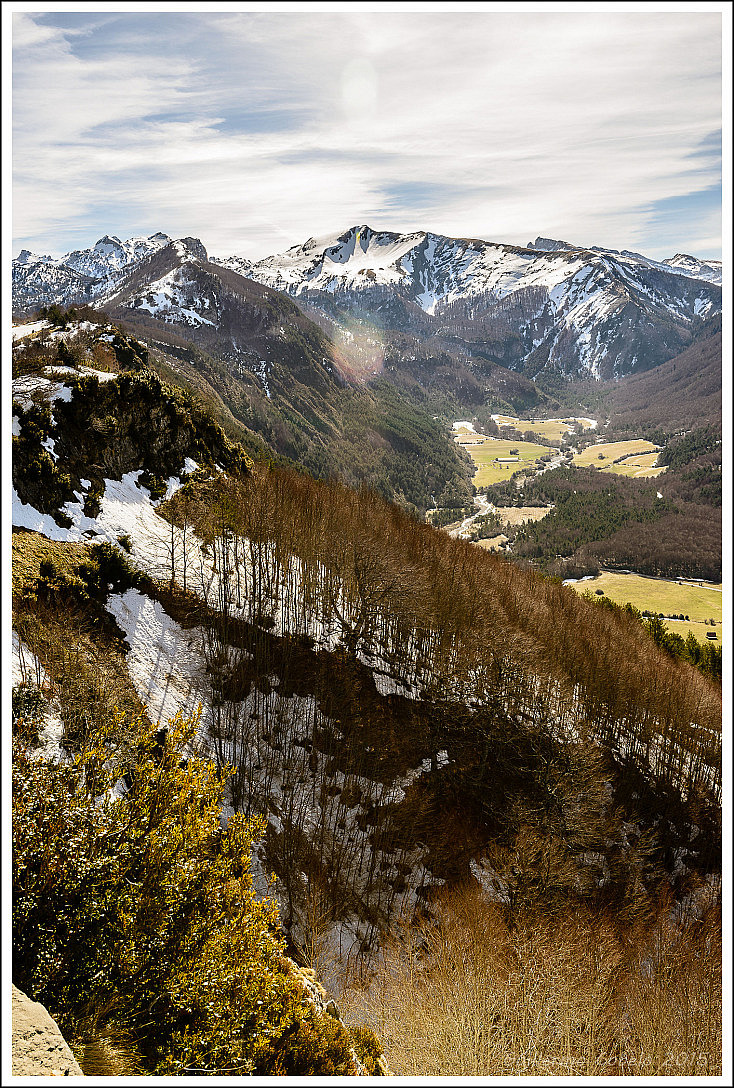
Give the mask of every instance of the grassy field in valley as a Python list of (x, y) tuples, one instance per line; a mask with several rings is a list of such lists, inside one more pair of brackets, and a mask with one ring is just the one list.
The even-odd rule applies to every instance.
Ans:
[[(482, 444), (465, 446), (476, 466), (473, 482), (476, 487), (480, 488), (508, 479), (516, 471), (534, 465), (537, 459), (551, 452), (548, 447), (533, 443), (491, 438), (487, 438)], [(504, 464), (496, 463), (498, 459), (513, 459)]]
[(574, 417), (553, 418), (534, 420), (526, 420), (507, 415), (499, 415), (494, 418), (499, 426), (508, 425), (523, 433), (530, 431), (550, 441), (560, 442), (563, 436), (573, 431), (577, 423), (581, 422), (587, 431), (594, 421), (586, 418)]
[[(722, 634), (722, 586), (709, 583), (695, 583), (684, 581), (671, 581), (632, 574), (604, 571), (597, 578), (573, 583), (572, 588), (580, 593), (603, 591), (611, 600), (621, 604), (629, 602), (642, 611), (646, 610), (666, 615), (679, 614), (690, 617), (689, 621), (664, 620), (668, 629), (679, 634), (685, 639), (690, 630), (700, 642), (707, 642), (707, 633), (715, 631), (717, 635), (717, 644), (721, 644)], [(715, 626), (705, 622), (715, 620)]]
[(545, 506), (541, 507), (497, 507), (497, 513), (505, 526), (518, 526), (527, 521), (538, 521), (545, 517), (550, 511), (550, 507)]
[(611, 465), (606, 471), (634, 478), (650, 478), (658, 476), (666, 471), (666, 466), (656, 466), (658, 451), (634, 454), (617, 464)]
[(657, 475), (665, 469), (654, 467), (659, 452), (658, 448), (646, 440), (633, 440), (608, 443), (595, 443), (574, 456), (573, 463), (582, 467), (595, 467), (603, 471), (609, 471), (632, 477), (645, 477)]

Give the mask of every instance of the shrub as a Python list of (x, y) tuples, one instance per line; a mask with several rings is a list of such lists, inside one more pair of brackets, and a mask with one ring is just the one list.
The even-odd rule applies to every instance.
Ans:
[(369, 1028), (362, 1026), (358, 1026), (351, 1029), (352, 1040), (355, 1051), (359, 1059), (364, 1066), (368, 1075), (377, 1076), (385, 1075), (384, 1056), (382, 1046), (376, 1034)]
[(62, 365), (72, 367), (77, 367), (84, 362), (85, 354), (84, 350), (80, 344), (76, 343), (69, 344), (62, 339), (59, 343), (57, 351), (57, 359)]
[(91, 483), (87, 491), (83, 508), (83, 512), (86, 517), (95, 518), (99, 515), (101, 507), (101, 501), (104, 495), (105, 487), (104, 482), (100, 480)]
[(304, 1013), (295, 1003), (289, 1011), (291, 1023), (280, 1036), (266, 1042), (261, 1048), (254, 1071), (262, 1075), (297, 1076), (320, 1074), (325, 1075), (348, 1075), (355, 1072), (350, 1035), (343, 1024), (326, 1013), (312, 1007)]
[(12, 713), (13, 727), (22, 737), (24, 743), (34, 746), (38, 743), (38, 731), (43, 719), (46, 708), (46, 700), (40, 689), (33, 684), (25, 682), (13, 688), (12, 693)]
[(556, 915), (532, 909), (510, 926), (499, 908), (469, 889), (446, 896), (434, 906), (435, 920), (408, 931), (387, 948), (368, 988), (345, 993), (339, 1001), (375, 1022), (388, 1043), (392, 1073), (407, 1080), (417, 1077), (604, 1077), (630, 1075), (654, 1077), (713, 1076), (721, 1072), (721, 908), (711, 889), (699, 893), (695, 912), (671, 911), (669, 900), (653, 905), (640, 920), (621, 919), (615, 911), (563, 910)]
[(167, 491), (167, 481), (163, 479), (160, 475), (154, 474), (147, 470), (143, 470), (139, 477), (138, 484), (147, 488), (153, 500), (159, 500), (164, 499)]
[(49, 308), (42, 308), (40, 312), (41, 316), (46, 318), (52, 325), (57, 327), (66, 328), (68, 324), (69, 319), (73, 314), (73, 310), (65, 313), (61, 310), (58, 304), (54, 303)]
[[(159, 1073), (279, 1073), (290, 1069), (312, 1073), (356, 1073), (345, 1028), (304, 1001), (304, 991), (291, 974), (279, 936), (276, 904), (256, 899), (249, 870), (253, 837), (261, 833), (263, 825), (235, 814), (224, 829), (219, 825), (224, 775), (208, 760), (192, 754), (197, 722), (176, 718), (163, 736), (141, 718), (136, 724), (134, 748), (121, 749), (116, 722), (89, 735), (74, 759), (54, 765), (34, 758), (26, 739), (13, 736), (13, 938), (15, 983), (48, 1006), (64, 1030), (73, 1035), (77, 1024), (100, 1032), (120, 1024), (133, 1033), (147, 1069)], [(123, 770), (130, 788), (124, 793), (119, 784)]]

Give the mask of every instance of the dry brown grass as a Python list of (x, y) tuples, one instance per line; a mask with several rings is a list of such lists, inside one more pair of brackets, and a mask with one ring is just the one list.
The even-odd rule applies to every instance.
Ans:
[(92, 1021), (79, 1024), (71, 1044), (73, 1052), (85, 1076), (135, 1076), (146, 1075), (142, 1060), (136, 1049), (134, 1041), (125, 1031), (109, 1026), (103, 1031)]
[(658, 919), (619, 928), (618, 919), (577, 910), (561, 917), (526, 919), (510, 929), (497, 909), (468, 892), (440, 908), (436, 925), (409, 932), (394, 942), (367, 990), (352, 990), (339, 1001), (343, 1014), (366, 1020), (381, 1037), (393, 1074), (406, 1076), (571, 1075), (590, 1076), (641, 1075), (650, 1076), (721, 1074), (721, 1023), (720, 926), (713, 906), (698, 921), (676, 922), (669, 907), (661, 908)]
[(51, 562), (59, 573), (72, 577), (79, 564), (88, 560), (90, 550), (88, 544), (52, 541), (41, 534), (28, 529), (17, 529), (12, 533), (12, 589), (14, 597), (22, 592), (23, 588), (32, 584), (39, 576), (41, 562)]
[(110, 641), (91, 628), (89, 618), (82, 610), (70, 608), (59, 609), (41, 602), (30, 602), (16, 614), (14, 626), (21, 641), (40, 661), (48, 678), (48, 695), (57, 697), (64, 726), (65, 744), (74, 747), (96, 724), (116, 718), (118, 711), (124, 712), (126, 722), (134, 721), (144, 710), (127, 671), (124, 655)]
[(497, 513), (501, 518), (504, 525), (511, 526), (517, 526), (527, 521), (538, 521), (545, 517), (550, 511), (550, 507), (544, 506), (540, 507), (497, 507)]

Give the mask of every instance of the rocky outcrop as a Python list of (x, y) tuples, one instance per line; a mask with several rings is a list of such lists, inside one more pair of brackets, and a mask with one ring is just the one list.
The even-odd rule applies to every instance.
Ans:
[(43, 1005), (33, 1001), (13, 985), (12, 990), (12, 1076), (82, 1076), (82, 1071), (54, 1020)]
[[(342, 1019), (336, 1002), (328, 996), (327, 992), (319, 981), (314, 970), (297, 965), (294, 961), (289, 960), (289, 970), (292, 976), (296, 978), (304, 989), (304, 1004), (310, 1004), (321, 1014), (326, 1014), (334, 1018), (348, 1031), (347, 1027)], [(359, 1076), (393, 1076), (384, 1054), (375, 1055), (373, 1059), (364, 1058), (370, 1062), (371, 1068), (365, 1066), (353, 1047), (351, 1054), (354, 1066)]]

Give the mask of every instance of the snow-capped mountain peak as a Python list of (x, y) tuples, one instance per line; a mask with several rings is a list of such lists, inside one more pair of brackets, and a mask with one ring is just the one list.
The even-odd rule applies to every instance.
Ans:
[(198, 239), (193, 237), (187, 236), (174, 241), (173, 246), (178, 256), (183, 260), (208, 260), (208, 254), (202, 242)]
[(565, 241), (538, 236), (534, 242), (529, 242), (527, 246), (528, 249), (546, 252), (556, 252), (562, 250), (569, 250), (581, 248)]
[(37, 255), (26, 249), (22, 249), (14, 262), (20, 265), (32, 265), (40, 263), (53, 263), (53, 258), (47, 255)]
[(146, 259), (135, 263), (122, 278), (117, 278), (110, 289), (100, 296), (95, 304), (101, 307), (115, 307), (123, 305), (140, 312), (144, 312), (168, 322), (192, 326), (215, 325), (217, 316), (216, 303), (200, 274), (201, 263), (208, 260), (207, 252), (200, 240), (191, 236), (171, 241), (149, 254)]
[(358, 284), (361, 279), (397, 282), (404, 276), (398, 265), (401, 259), (419, 241), (426, 236), (422, 233), (407, 235), (376, 231), (367, 225), (363, 224), (350, 228), (341, 234), (309, 239), (301, 245), (292, 247), (284, 253), (264, 259), (252, 267), (252, 278), (278, 289), (298, 294), (300, 287), (307, 284), (316, 289), (332, 291), (340, 284)]
[(695, 279), (691, 260), (679, 257), (674, 267), (637, 254), (599, 248), (591, 250), (541, 236), (525, 248), (476, 239), (454, 238), (423, 231), (409, 234), (381, 232), (363, 223), (337, 235), (314, 238), (255, 264), (249, 272), (251, 278), (313, 305), (382, 313), (391, 300), (419, 307), (427, 317), (489, 327), (511, 329), (522, 354), (515, 364), (535, 375), (548, 366), (566, 373), (588, 373), (601, 378), (627, 373), (644, 356), (644, 366), (663, 360), (650, 345), (649, 324), (659, 326), (670, 343), (658, 348), (665, 358), (686, 344), (690, 323), (721, 309), (720, 291), (714, 285), (713, 270)]
[(687, 254), (678, 253), (674, 257), (666, 259), (662, 263), (673, 271), (683, 275), (716, 283), (721, 284), (722, 280), (722, 262), (714, 260), (708, 260), (704, 261)]
[(71, 251), (60, 258), (37, 256), (24, 249), (13, 262), (13, 299), (15, 307), (29, 309), (52, 302), (66, 304), (76, 301), (89, 302), (108, 290), (128, 271), (147, 257), (159, 251), (172, 241), (165, 233), (158, 232), (147, 237), (135, 237), (122, 241), (116, 235), (105, 235), (89, 248)]
[(91, 249), (74, 251), (65, 255), (57, 262), (84, 274), (100, 278), (109, 278), (169, 244), (171, 240), (168, 236), (159, 232), (148, 237), (133, 237), (123, 242), (116, 236), (106, 235), (97, 241)]

